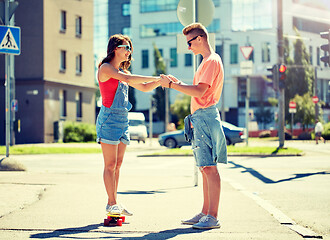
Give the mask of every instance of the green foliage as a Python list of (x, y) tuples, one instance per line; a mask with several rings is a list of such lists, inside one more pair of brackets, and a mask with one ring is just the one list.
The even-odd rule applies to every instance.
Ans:
[(310, 124), (314, 123), (315, 115), (315, 105), (312, 100), (312, 97), (308, 94), (310, 93), (307, 93), (302, 96), (296, 95), (292, 100), (296, 103), (296, 107), (297, 111), (295, 115), (294, 113), (294, 118), (295, 122), (301, 122), (303, 126), (303, 129), (306, 129)]
[(95, 141), (96, 139), (96, 129), (94, 124), (93, 124), (74, 122), (72, 122), (68, 121), (64, 123), (64, 137), (63, 141), (66, 142), (86, 142)]
[(271, 110), (269, 109), (265, 109), (264, 106), (260, 106), (256, 111), (254, 115), (256, 116), (256, 118), (257, 122), (263, 124), (263, 129), (265, 129), (265, 125), (272, 122), (273, 120), (273, 114)]
[[(284, 50), (285, 64), (288, 66), (286, 76), (287, 74), (287, 78), (285, 84), (285, 107), (286, 119), (289, 123), (291, 116), (289, 113), (289, 101), (297, 95), (302, 96), (308, 103), (307, 99), (308, 97), (304, 94), (313, 95), (314, 75), (314, 69), (310, 62), (310, 57), (303, 42), (300, 37), (299, 33), (296, 30), (297, 40), (293, 44), (294, 55), (292, 60), (290, 56), (291, 48), (287, 37), (284, 41)], [(313, 122), (309, 122), (309, 116), (311, 115), (310, 108), (306, 106), (306, 108), (302, 108), (299, 110), (308, 110), (305, 114), (300, 112), (300, 116), (304, 115), (305, 117), (304, 121), (306, 125)]]
[[(155, 93), (153, 96), (156, 102), (155, 104), (156, 110), (156, 115), (160, 121), (165, 121), (165, 92), (161, 87), (157, 87), (159, 88), (156, 88)], [(154, 59), (155, 71), (154, 76), (158, 76), (161, 74), (166, 74), (166, 66), (164, 61), (159, 50), (155, 44), (153, 44), (154, 48)]]
[(278, 104), (278, 99), (270, 97), (269, 96), (268, 101), (273, 107), (276, 107)]
[(171, 113), (176, 115), (178, 118), (179, 119), (177, 129), (183, 129), (184, 127), (184, 118), (188, 115), (190, 114), (190, 103), (191, 97), (187, 95), (183, 94), (178, 94), (174, 103), (174, 104), (171, 105)]
[(324, 130), (322, 134), (322, 137), (326, 140), (330, 140), (330, 122), (324, 125)]

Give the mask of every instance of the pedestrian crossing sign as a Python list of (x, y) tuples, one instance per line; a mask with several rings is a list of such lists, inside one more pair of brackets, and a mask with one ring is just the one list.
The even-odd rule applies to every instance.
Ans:
[(0, 54), (4, 53), (6, 54), (10, 54), (19, 55), (21, 47), (20, 46), (20, 29), (19, 27), (7, 26), (0, 26)]

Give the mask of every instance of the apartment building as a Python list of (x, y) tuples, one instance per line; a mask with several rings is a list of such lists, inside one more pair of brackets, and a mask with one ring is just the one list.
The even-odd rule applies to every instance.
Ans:
[[(278, 110), (269, 104), (268, 98), (277, 96), (271, 84), (264, 79), (269, 73), (266, 68), (278, 62), (277, 35), (277, 0), (256, 0), (252, 1), (240, 0), (213, 0), (215, 7), (213, 22), (207, 27), (209, 32), (215, 34), (215, 51), (220, 54), (224, 63), (225, 79), (223, 93), (218, 106), (225, 114), (222, 118), (230, 122), (243, 127), (245, 126), (245, 110), (246, 76), (241, 74), (240, 63), (245, 59), (239, 48), (251, 45), (254, 49), (248, 60), (253, 60), (253, 73), (250, 77), (251, 81), (250, 110), (251, 120), (254, 121), (253, 113), (257, 111), (261, 103), (275, 114)], [(134, 44), (134, 51), (133, 56), (135, 60), (132, 65), (134, 73), (139, 74), (151, 75), (155, 72), (153, 50), (153, 43), (159, 48), (164, 59), (167, 63), (167, 71), (187, 83), (192, 83), (193, 76), (192, 61), (192, 54), (183, 54), (177, 53), (177, 39), (176, 35), (181, 33), (183, 27), (177, 17), (177, 7), (179, 0), (154, 1), (150, 0), (130, 0), (130, 29), (125, 31), (129, 32)], [(325, 0), (289, 0), (283, 2), (283, 32), (292, 44), (296, 38), (295, 28), (297, 28), (305, 45), (309, 49), (311, 61), (317, 70), (318, 80), (318, 88), (317, 93), (320, 99), (327, 104), (323, 106), (324, 120), (329, 121), (330, 115), (330, 78), (329, 67), (325, 67), (318, 58), (323, 54), (319, 47), (325, 42), (320, 37), (319, 32), (326, 31), (330, 28), (330, 2)], [(136, 91), (135, 95), (137, 100), (136, 109), (140, 111), (146, 110), (149, 105), (146, 94)], [(174, 103), (177, 92), (170, 89), (170, 104)], [(273, 127), (275, 121), (265, 127)], [(122, 12), (119, 7), (118, 12)]]
[[(15, 13), (15, 25), (21, 27), (21, 54), (15, 58), (16, 98), (18, 102), (18, 110), (15, 117), (21, 121), (21, 132), (15, 134), (16, 143), (47, 143), (57, 141), (57, 127), (64, 121), (73, 121), (91, 123), (95, 123), (95, 94), (93, 44), (93, 1), (77, 0), (34, 0), (32, 1), (19, 1), (19, 6)], [(0, 119), (4, 124), (4, 98), (0, 98)], [(0, 69), (1, 82), (0, 91), (4, 94), (3, 80), (4, 68)], [(4, 144), (4, 128), (0, 128), (0, 144)], [(4, 58), (0, 57), (0, 65), (4, 67)]]

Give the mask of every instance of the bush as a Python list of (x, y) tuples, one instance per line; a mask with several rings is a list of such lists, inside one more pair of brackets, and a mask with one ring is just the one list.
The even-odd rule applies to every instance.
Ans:
[(64, 125), (64, 137), (63, 141), (66, 142), (86, 142), (95, 141), (96, 139), (96, 132), (95, 125), (93, 124), (84, 123), (72, 122), (65, 122)]
[(322, 134), (322, 137), (326, 140), (330, 140), (330, 122), (324, 125), (324, 130)]
[(259, 133), (259, 138), (266, 138), (271, 136), (271, 132), (268, 130), (266, 130)]

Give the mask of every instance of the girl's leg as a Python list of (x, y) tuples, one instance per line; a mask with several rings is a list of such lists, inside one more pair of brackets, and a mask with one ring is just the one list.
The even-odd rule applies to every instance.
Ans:
[(117, 192), (119, 180), (120, 170), (123, 160), (126, 149), (126, 144), (120, 142), (118, 146), (117, 158), (115, 172), (115, 196), (117, 200)]
[(108, 203), (109, 205), (113, 205), (117, 203), (116, 200), (116, 177), (115, 172), (117, 163), (118, 147), (117, 145), (106, 144), (101, 142), (101, 146), (103, 154), (104, 160), (104, 171), (103, 175), (104, 181), (105, 186), (108, 197)]

